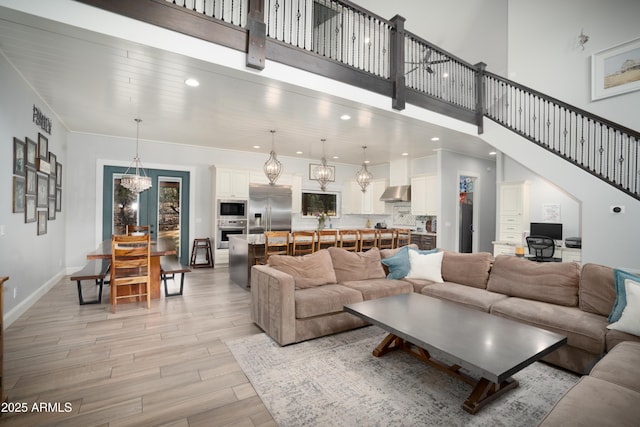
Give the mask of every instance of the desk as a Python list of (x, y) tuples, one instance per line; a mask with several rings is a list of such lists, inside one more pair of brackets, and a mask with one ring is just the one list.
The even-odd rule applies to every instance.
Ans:
[[(169, 240), (162, 239), (160, 240), (151, 242), (151, 256), (150, 263), (151, 269), (150, 273), (151, 279), (151, 299), (159, 299), (161, 294), (160, 287), (160, 257), (166, 255), (171, 255), (176, 254), (175, 247), (171, 244)], [(111, 259), (111, 239), (102, 242), (95, 251), (89, 252), (87, 255), (87, 259)]]

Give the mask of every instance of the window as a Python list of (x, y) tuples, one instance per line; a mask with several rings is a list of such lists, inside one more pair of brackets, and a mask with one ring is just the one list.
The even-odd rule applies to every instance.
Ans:
[(307, 191), (302, 191), (302, 216), (315, 216), (318, 214), (325, 212), (331, 217), (338, 217), (338, 193), (327, 193)]

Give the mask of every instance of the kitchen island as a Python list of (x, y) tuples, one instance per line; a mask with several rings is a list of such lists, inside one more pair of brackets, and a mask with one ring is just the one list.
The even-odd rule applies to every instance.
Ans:
[(264, 234), (229, 235), (229, 270), (230, 278), (233, 282), (242, 287), (248, 289), (250, 286), (250, 272), (251, 268), (255, 263), (256, 258), (264, 256)]

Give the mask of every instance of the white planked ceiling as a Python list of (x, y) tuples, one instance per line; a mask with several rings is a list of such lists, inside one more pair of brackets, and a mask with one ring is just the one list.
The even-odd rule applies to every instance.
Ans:
[[(258, 78), (208, 62), (20, 13), (0, 7), (0, 50), (30, 85), (51, 108), (69, 131), (129, 137), (135, 137), (135, 117), (141, 118), (140, 139), (268, 153), (271, 145), (270, 129), (276, 129), (276, 147), (279, 155), (316, 159), (322, 154), (320, 139), (326, 138), (326, 157), (339, 156), (339, 163), (358, 164), (362, 162), (362, 145), (367, 145), (367, 157), (375, 166), (398, 158), (406, 151), (412, 159), (432, 155), (434, 149), (443, 148), (487, 159), (492, 148), (478, 138), (401, 115), (265, 78)], [(185, 86), (184, 79), (192, 76), (201, 82), (197, 89)], [(353, 118), (349, 122), (338, 119), (345, 112)], [(431, 137), (440, 137), (438, 142), (431, 141)]]

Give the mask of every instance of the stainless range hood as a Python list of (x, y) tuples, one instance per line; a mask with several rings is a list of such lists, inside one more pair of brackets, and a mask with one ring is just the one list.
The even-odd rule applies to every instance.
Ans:
[(411, 185), (401, 185), (399, 186), (391, 186), (387, 187), (381, 196), (380, 201), (391, 203), (394, 202), (411, 202)]

